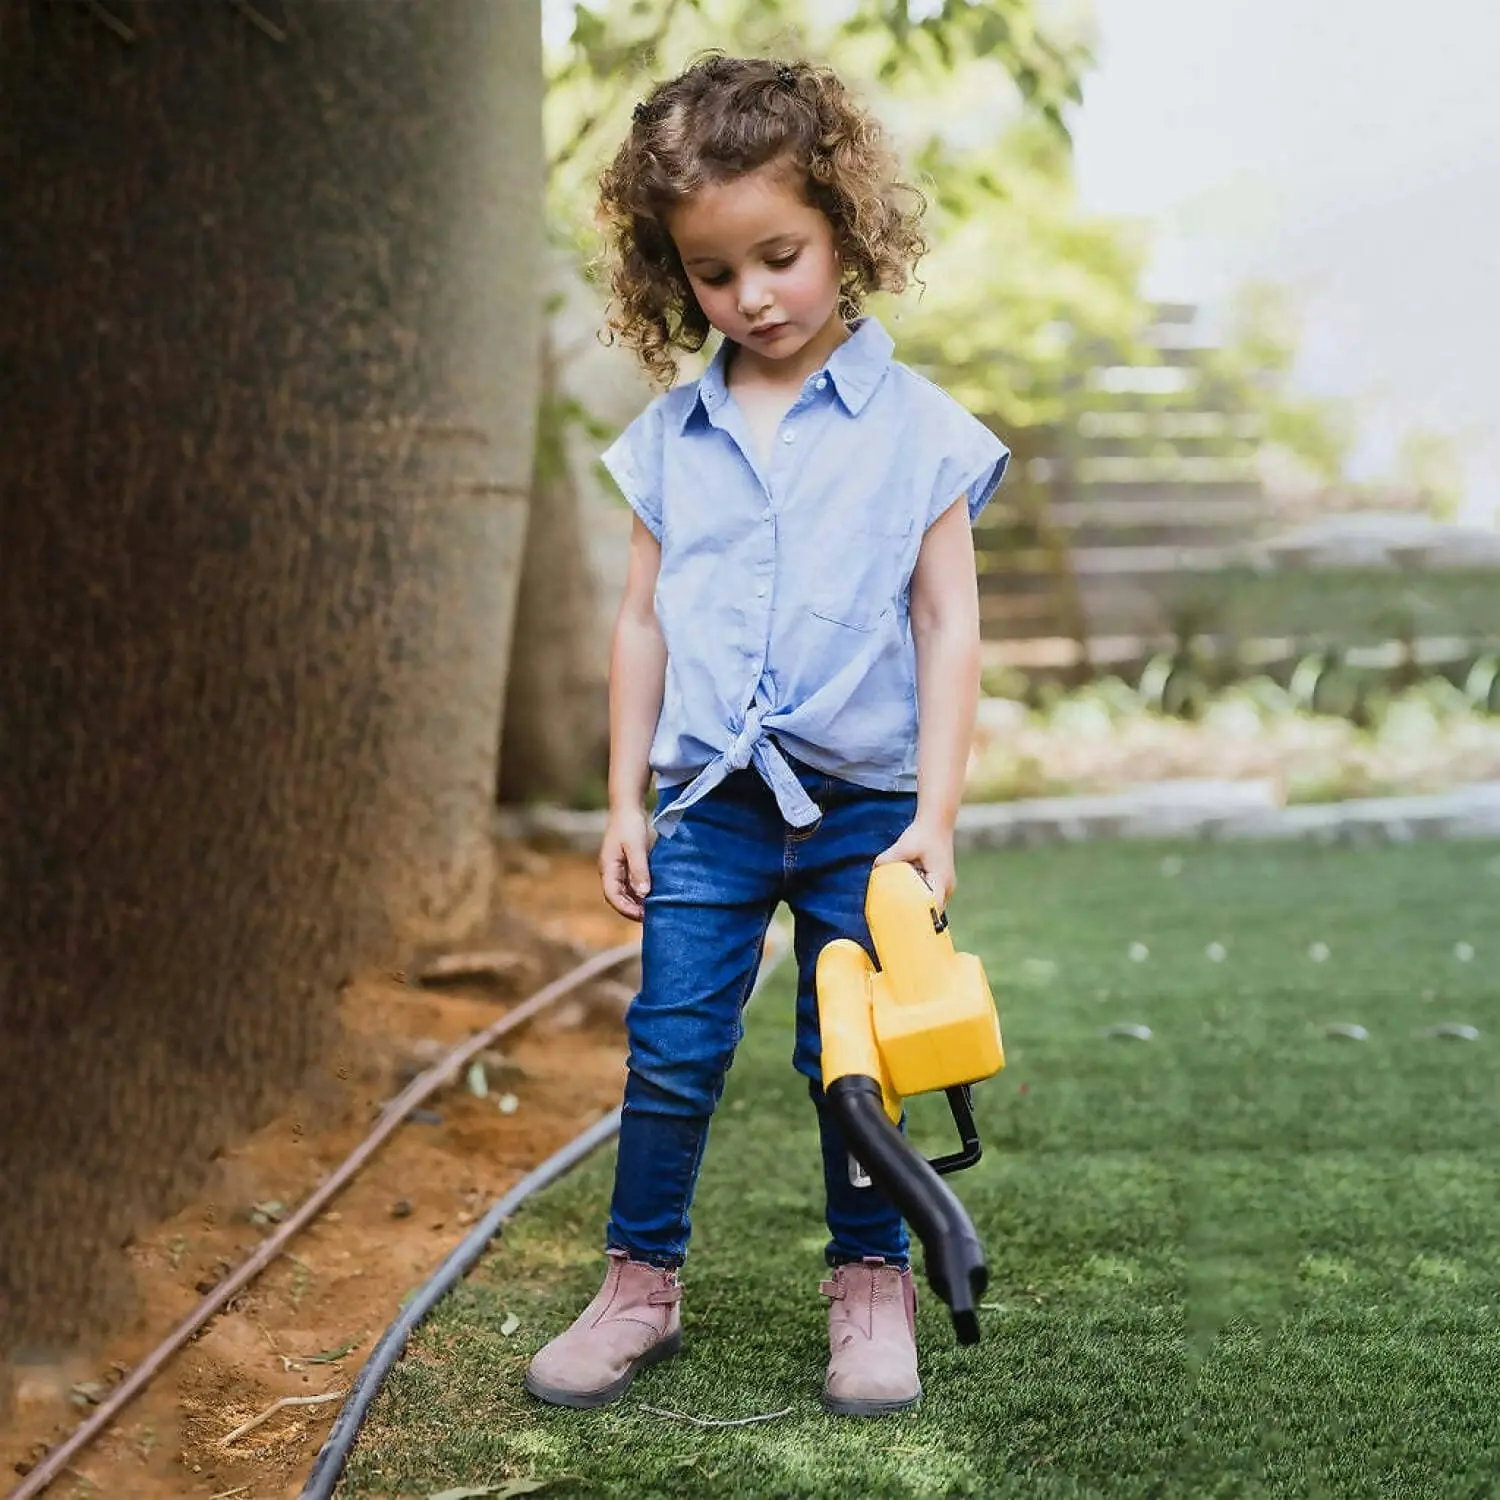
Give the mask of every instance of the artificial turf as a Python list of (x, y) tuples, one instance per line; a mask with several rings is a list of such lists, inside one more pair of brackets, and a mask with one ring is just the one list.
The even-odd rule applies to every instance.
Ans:
[[(620, 1405), (590, 1414), (541, 1407), (519, 1385), (528, 1356), (571, 1319), (597, 1288), (612, 1158), (608, 1151), (530, 1204), (419, 1334), (371, 1413), (339, 1495), (506, 1494), (509, 1481), (538, 1480), (556, 1497), (1243, 1496), (1472, 1497), (1500, 1495), (1500, 992), (1490, 918), (1500, 894), (1497, 846), (1464, 842), (1359, 849), (1290, 845), (1084, 845), (970, 856), (950, 910), (957, 945), (983, 957), (1002, 1015), (1008, 1067), (974, 1092), (986, 1157), (952, 1182), (986, 1242), (990, 1268), (979, 1346), (957, 1347), (944, 1307), (918, 1282), (924, 1400), (916, 1412), (867, 1422), (826, 1416), (817, 1401), (826, 1356), (820, 1180), (811, 1107), (789, 1064), (793, 965), (786, 963), (755, 1002), (711, 1140), (695, 1209), (680, 1359), (642, 1375)], [(952, 1145), (942, 1099), (914, 1100), (911, 1138), (931, 1155)], [(659, 1412), (732, 1419), (792, 1410), (761, 1424), (704, 1429)], [(1478, 1027), (1477, 1041), (1422, 1034), (1447, 1021)], [(1150, 1040), (1102, 1035), (1120, 1022), (1150, 1026)], [(1337, 1024), (1365, 1027), (1364, 1040), (1325, 1034)]]

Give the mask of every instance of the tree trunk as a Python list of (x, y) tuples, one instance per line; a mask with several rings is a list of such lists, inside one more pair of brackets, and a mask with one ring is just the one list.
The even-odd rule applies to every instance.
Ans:
[(406, 0), (406, 4), (105, 0), (97, 8), (0, 0), (1, 366), (4, 370), (0, 745), (0, 1094), (7, 1128), (0, 1166), (0, 1348), (90, 1338), (123, 1312), (121, 1240), (194, 1187), (214, 1150), (263, 1119), (330, 1041), (336, 986), (352, 971), (461, 930), (488, 905), (489, 825), (534, 432), (542, 187), (539, 0)]
[(600, 805), (605, 794), (608, 757), (608, 634), (601, 616), (600, 588), (590, 564), (580, 491), (567, 452), (568, 399), (561, 389), (554, 347), (545, 332), (538, 435), (500, 762), (499, 798), (505, 803), (550, 802), (570, 806)]

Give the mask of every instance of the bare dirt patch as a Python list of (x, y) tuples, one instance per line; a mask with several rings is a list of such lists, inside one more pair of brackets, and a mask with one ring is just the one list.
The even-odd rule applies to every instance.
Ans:
[[(553, 1012), (484, 1056), (483, 1097), (463, 1075), (390, 1139), (324, 1214), (291, 1242), (286, 1253), (200, 1332), (47, 1493), (68, 1500), (276, 1499), (296, 1495), (340, 1401), (286, 1406), (229, 1445), (223, 1439), (283, 1397), (305, 1398), (342, 1392), (402, 1304), (506, 1188), (617, 1103), (625, 1072), (620, 983), (603, 982), (558, 1003)], [(414, 975), (360, 975), (341, 996), (342, 1046), (287, 1110), (216, 1162), (201, 1194), (123, 1250), (137, 1290), (138, 1321), (104, 1346), (61, 1362), (19, 1368), (11, 1421), (0, 1433), (0, 1487), (7, 1487), (69, 1433), (106, 1394), (360, 1142), (384, 1103), (442, 1051), (492, 1024), (504, 1005), (520, 1000), (595, 950), (633, 940), (639, 931), (605, 907), (591, 857), (508, 847), (495, 914), (473, 948), (495, 958), (494, 971), (417, 984)], [(629, 964), (616, 973), (629, 986), (636, 976)]]

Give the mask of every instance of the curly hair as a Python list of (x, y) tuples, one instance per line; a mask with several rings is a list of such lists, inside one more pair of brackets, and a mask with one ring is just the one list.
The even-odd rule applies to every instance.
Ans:
[(919, 191), (898, 179), (898, 165), (875, 118), (857, 105), (833, 70), (811, 64), (728, 57), (714, 51), (674, 78), (659, 84), (636, 106), (630, 132), (600, 179), (598, 213), (606, 247), (600, 259), (607, 269), (612, 299), (606, 326), (631, 346), (655, 383), (670, 388), (679, 373), (673, 351), (697, 352), (711, 332), (666, 226), (666, 215), (705, 186), (727, 181), (770, 164), (784, 164), (807, 202), (828, 217), (840, 257), (839, 313), (847, 320), (857, 316), (869, 292), (902, 290), (927, 247), (919, 226), (927, 202)]

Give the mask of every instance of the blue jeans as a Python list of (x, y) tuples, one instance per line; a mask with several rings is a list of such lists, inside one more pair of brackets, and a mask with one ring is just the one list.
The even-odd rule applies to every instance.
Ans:
[[(643, 920), (642, 987), (627, 1012), (629, 1060), (606, 1245), (658, 1266), (676, 1266), (685, 1258), (690, 1232), (690, 1208), (710, 1125), (743, 1030), (742, 1011), (750, 995), (773, 911), (784, 900), (794, 914), (798, 985), (793, 1065), (806, 1079), (817, 1112), (825, 1183), (829, 1265), (876, 1255), (897, 1266), (908, 1265), (909, 1239), (900, 1214), (878, 1187), (850, 1184), (848, 1148), (822, 1103), (820, 1038), (814, 979), (818, 953), (834, 937), (852, 938), (874, 954), (863, 909), (872, 862), (912, 822), (915, 794), (867, 791), (787, 758), (823, 815), (814, 828), (795, 830), (785, 823), (770, 790), (753, 769), (735, 772), (686, 813), (673, 837), (656, 841), (650, 856), (651, 883)], [(662, 806), (683, 788), (662, 789)]]

